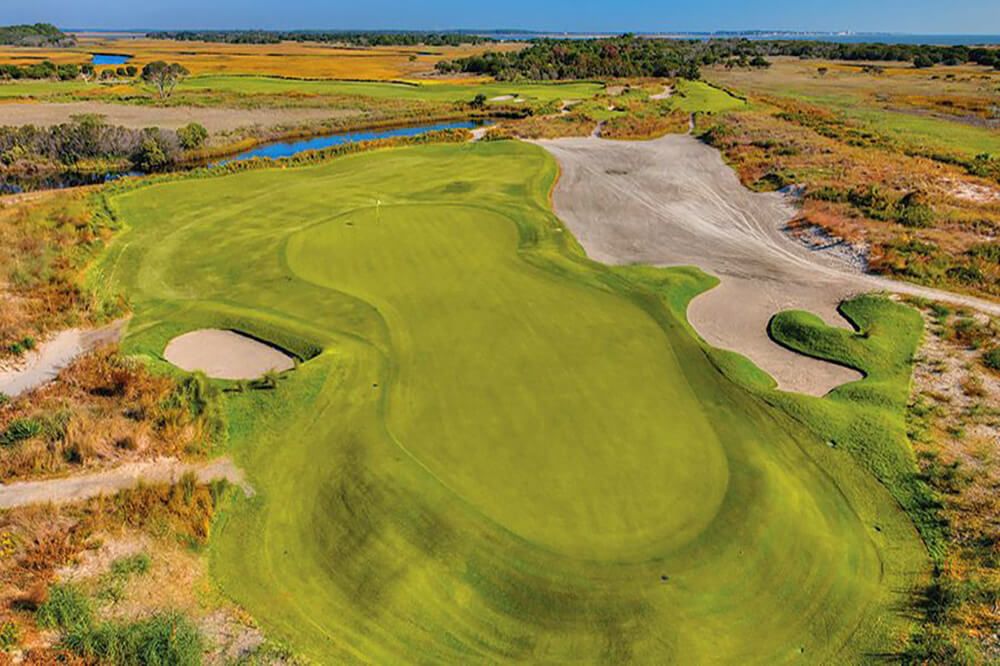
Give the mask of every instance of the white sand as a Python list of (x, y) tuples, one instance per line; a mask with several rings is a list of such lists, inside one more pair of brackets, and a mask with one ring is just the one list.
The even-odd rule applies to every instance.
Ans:
[(277, 349), (234, 331), (214, 329), (203, 329), (184, 334), (170, 341), (164, 352), (164, 359), (180, 368), (189, 371), (201, 371), (210, 377), (231, 380), (255, 379), (272, 370), (280, 372), (294, 368), (294, 362), (291, 357)]
[(594, 137), (537, 141), (557, 158), (562, 173), (553, 195), (554, 208), (593, 259), (611, 264), (694, 265), (721, 278), (721, 285), (695, 298), (687, 314), (696, 331), (711, 345), (740, 352), (774, 377), (780, 388), (821, 396), (842, 383), (860, 378), (856, 371), (794, 353), (774, 343), (767, 335), (768, 322), (775, 313), (788, 309), (809, 309), (831, 325), (848, 326), (835, 310), (840, 301), (858, 293), (883, 290), (911, 294), (972, 307), (1000, 315), (1000, 304), (867, 275), (829, 253), (809, 249), (788, 238), (781, 228), (797, 213), (793, 202), (779, 194), (758, 194), (745, 189), (717, 151), (690, 136), (670, 135), (653, 141), (636, 142), (605, 141)]
[(118, 340), (124, 327), (124, 319), (105, 327), (92, 330), (70, 329), (58, 333), (22, 358), (15, 361), (8, 367), (0, 370), (0, 392), (10, 397), (16, 397), (42, 386), (56, 378), (61, 370), (68, 366), (79, 356), (101, 345), (113, 342)]

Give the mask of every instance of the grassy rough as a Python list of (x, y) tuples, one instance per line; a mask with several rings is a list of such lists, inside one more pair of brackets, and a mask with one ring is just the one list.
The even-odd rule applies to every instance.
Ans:
[[(917, 535), (888, 493), (843, 452), (831, 449), (801, 422), (812, 424), (770, 388), (774, 384), (744, 359), (703, 348), (683, 317), (689, 299), (715, 283), (697, 269), (610, 268), (589, 261), (551, 213), (548, 198), (557, 165), (538, 147), (505, 141), (466, 145), (434, 145), (353, 155), (316, 166), (167, 182), (115, 196), (114, 208), (126, 227), (99, 271), (127, 291), (136, 313), (125, 345), (160, 368), (166, 341), (191, 328), (222, 325), (282, 344), (320, 349), (272, 392), (230, 393), (229, 440), (259, 494), (226, 513), (211, 544), (213, 572), (226, 592), (250, 610), (269, 632), (318, 661), (567, 661), (852, 663), (871, 653), (895, 650), (909, 623), (898, 611), (924, 558)], [(798, 410), (817, 418), (811, 403)]]

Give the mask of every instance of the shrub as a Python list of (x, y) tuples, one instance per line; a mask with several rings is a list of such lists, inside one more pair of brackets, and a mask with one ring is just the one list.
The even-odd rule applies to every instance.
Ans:
[(89, 628), (93, 620), (93, 611), (90, 603), (86, 596), (77, 588), (71, 585), (57, 585), (52, 586), (49, 591), (48, 599), (41, 604), (36, 612), (36, 621), (40, 627), (53, 629), (58, 628), (70, 631), (74, 631)]
[(6, 621), (0, 625), (0, 650), (4, 651), (8, 651), (17, 646), (20, 639), (20, 629), (14, 622)]
[(8, 349), (11, 355), (18, 356), (23, 354), (36, 348), (36, 343), (33, 337), (27, 336), (10, 345)]
[(193, 150), (201, 147), (207, 139), (209, 134), (205, 127), (197, 123), (193, 122), (177, 130), (177, 135), (182, 147), (187, 150)]
[(89, 660), (104, 664), (116, 665), (175, 666), (193, 666), (201, 663), (203, 639), (196, 627), (183, 616), (177, 613), (161, 613), (144, 620), (128, 624), (106, 622), (95, 627), (79, 626), (68, 632), (62, 641), (65, 647)]
[(150, 567), (151, 561), (149, 555), (145, 553), (140, 553), (135, 555), (119, 558), (113, 561), (111, 565), (111, 574), (118, 576), (126, 576), (139, 575), (147, 573)]
[(981, 259), (989, 263), (1000, 264), (1000, 242), (993, 241), (975, 244), (970, 247), (966, 252), (967, 255), (974, 258)]
[(42, 432), (42, 424), (39, 420), (32, 418), (17, 418), (12, 421), (0, 437), (0, 446), (12, 446), (22, 441), (29, 439), (38, 435)]
[(946, 273), (949, 278), (961, 284), (971, 286), (981, 284), (984, 279), (984, 275), (980, 269), (974, 266), (956, 266), (948, 269)]
[(923, 196), (916, 192), (910, 192), (901, 199), (898, 205), (899, 210), (897, 220), (901, 224), (908, 227), (919, 228), (925, 228), (931, 226), (934, 221), (934, 213), (932, 208), (925, 202)]
[(166, 154), (158, 142), (151, 136), (143, 140), (136, 161), (137, 166), (146, 171), (156, 171), (163, 168), (169, 164), (169, 160)]
[(995, 371), (1000, 372), (1000, 345), (987, 351), (982, 355), (981, 360), (982, 364), (988, 368)]

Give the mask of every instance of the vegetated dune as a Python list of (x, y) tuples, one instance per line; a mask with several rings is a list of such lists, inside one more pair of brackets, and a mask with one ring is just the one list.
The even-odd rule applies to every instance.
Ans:
[(211, 543), (213, 576), (272, 635), (320, 662), (728, 663), (856, 663), (866, 654), (890, 652), (907, 627), (901, 609), (924, 554), (912, 526), (884, 488), (853, 462), (777, 408), (758, 400), (723, 375), (682, 319), (687, 300), (712, 282), (696, 269), (609, 268), (586, 260), (548, 208), (557, 165), (541, 148), (517, 142), (481, 142), (380, 151), (343, 157), (315, 167), (265, 170), (159, 184), (115, 195), (112, 202), (127, 227), (103, 260), (133, 304), (135, 322), (125, 348), (156, 358), (177, 331), (238, 321), (241, 331), (274, 330), (311, 340), (326, 350), (283, 379), (275, 392), (229, 393), (233, 450), (260, 498), (232, 508)]
[(294, 108), (246, 109), (207, 107), (165, 107), (143, 106), (95, 102), (72, 102), (62, 103), (0, 104), (0, 125), (25, 125), (48, 126), (71, 122), (75, 115), (96, 114), (103, 116), (109, 124), (134, 128), (157, 127), (176, 129), (196, 121), (212, 133), (259, 125), (267, 127), (335, 118), (343, 118), (361, 115), (361, 110), (346, 109)]
[(1000, 314), (1000, 304), (864, 275), (842, 261), (794, 242), (781, 229), (796, 215), (793, 201), (779, 194), (753, 193), (744, 187), (716, 150), (690, 136), (670, 135), (654, 141), (625, 143), (583, 138), (538, 141), (558, 159), (562, 174), (553, 194), (554, 206), (591, 258), (613, 264), (694, 265), (722, 278), (719, 286), (694, 299), (687, 314), (693, 326), (710, 344), (744, 354), (777, 380), (780, 388), (818, 395), (859, 376), (855, 371), (791, 352), (770, 341), (767, 330), (769, 319), (783, 309), (805, 309), (816, 313), (831, 325), (848, 326), (835, 310), (840, 301), (859, 292), (883, 290), (919, 295), (968, 305)]

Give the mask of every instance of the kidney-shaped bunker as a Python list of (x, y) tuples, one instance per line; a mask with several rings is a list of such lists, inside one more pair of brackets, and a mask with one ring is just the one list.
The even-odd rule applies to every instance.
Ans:
[(178, 336), (169, 342), (164, 352), (165, 359), (183, 370), (204, 372), (209, 377), (231, 380), (254, 379), (269, 371), (284, 371), (294, 367), (294, 361), (291, 356), (274, 347), (243, 334), (234, 331), (215, 329), (201, 329)]

